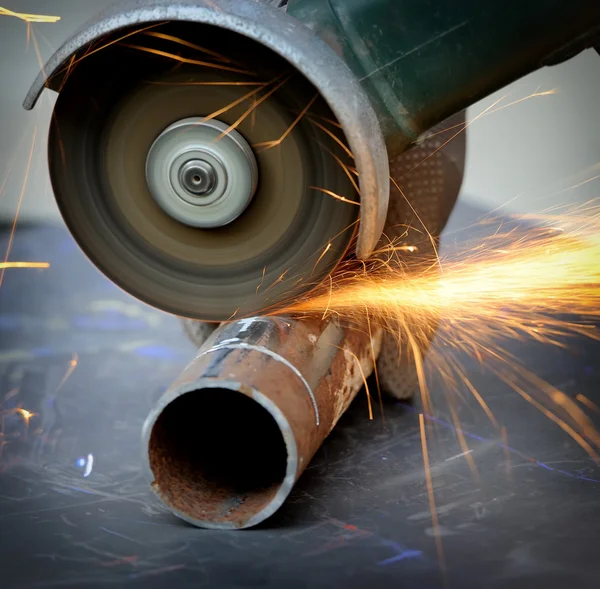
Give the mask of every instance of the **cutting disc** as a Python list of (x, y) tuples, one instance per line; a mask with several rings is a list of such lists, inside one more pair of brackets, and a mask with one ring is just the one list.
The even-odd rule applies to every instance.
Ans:
[(302, 76), (279, 62), (257, 69), (241, 61), (217, 60), (214, 67), (177, 64), (154, 54), (132, 67), (131, 57), (142, 51), (119, 49), (118, 59), (100, 55), (93, 67), (74, 69), (56, 103), (49, 144), (51, 178), (58, 205), (73, 236), (95, 265), (124, 290), (156, 307), (183, 316), (215, 321), (268, 311), (310, 290), (330, 272), (345, 254), (356, 229), (359, 209), (356, 185), (342, 133), (326, 103)]

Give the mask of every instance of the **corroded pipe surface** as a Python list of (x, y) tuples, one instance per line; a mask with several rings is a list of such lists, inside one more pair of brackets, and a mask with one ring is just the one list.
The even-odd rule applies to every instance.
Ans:
[(333, 320), (255, 317), (223, 325), (216, 330), (200, 349), (196, 357), (161, 398), (146, 420), (143, 431), (144, 459), (155, 494), (178, 516), (196, 526), (227, 529), (251, 527), (265, 520), (279, 508), (316, 451), (342, 415), (373, 369), (373, 361), (381, 350), (381, 332), (368, 333), (354, 327), (343, 327)]

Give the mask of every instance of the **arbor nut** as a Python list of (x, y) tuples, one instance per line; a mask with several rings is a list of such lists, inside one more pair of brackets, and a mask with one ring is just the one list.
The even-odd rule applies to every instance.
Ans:
[(190, 194), (198, 196), (203, 196), (211, 194), (214, 190), (217, 182), (216, 173), (213, 167), (210, 163), (203, 160), (190, 160), (183, 165), (180, 170), (180, 183)]

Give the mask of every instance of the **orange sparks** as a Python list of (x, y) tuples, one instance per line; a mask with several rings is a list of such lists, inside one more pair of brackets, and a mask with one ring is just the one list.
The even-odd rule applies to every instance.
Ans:
[(257, 286), (256, 291), (257, 296), (258, 294), (258, 293), (264, 282), (264, 280), (266, 272), (266, 267), (267, 266), (263, 267), (262, 275), (260, 284)]
[[(537, 341), (565, 347), (564, 337), (576, 334), (600, 340), (594, 322), (600, 318), (600, 199), (558, 214), (539, 214), (537, 227), (503, 221), (492, 235), (467, 246), (467, 250), (437, 259), (421, 260), (422, 264), (411, 268), (401, 256), (408, 250), (392, 243), (377, 254), (388, 252), (388, 259), (373, 260), (365, 264), (349, 260), (342, 264), (325, 284), (280, 312), (335, 314), (345, 319), (364, 321), (365, 311), (372, 321), (384, 326), (412, 356), (417, 371), (424, 410), (431, 415), (432, 409), (421, 351), (431, 335), (431, 325), (439, 323), (436, 345), (429, 350), (427, 367), (435, 370), (452, 389), (461, 383), (469, 391), (496, 428), (501, 429), (489, 406), (468, 378), (456, 355), (466, 353), (482, 362), (485, 357), (496, 365), (487, 367), (516, 392), (556, 423), (596, 460), (600, 454), (600, 434), (581, 408), (569, 397), (526, 369), (500, 345), (503, 340), (528, 337)], [(586, 398), (578, 396), (580, 403), (591, 410)]]
[(19, 268), (34, 268), (45, 269), (50, 267), (50, 264), (46, 262), (0, 262), (0, 269)]
[[(549, 340), (561, 332), (587, 329), (582, 325), (568, 323), (549, 317), (545, 313), (580, 315), (597, 319), (600, 315), (600, 206), (596, 206), (587, 216), (586, 227), (580, 231), (576, 226), (569, 231), (548, 227), (526, 230), (506, 230), (487, 238), (465, 254), (440, 260), (444, 272), (438, 273), (434, 264), (427, 264), (423, 272), (411, 273), (375, 261), (367, 273), (346, 263), (334, 277), (334, 289), (330, 306), (342, 314), (353, 315), (358, 305), (366, 305), (373, 316), (396, 322), (401, 318), (415, 326), (417, 319), (440, 314), (458, 331), (480, 329), (480, 335), (486, 339), (490, 334), (503, 335), (508, 328), (511, 334), (518, 332)], [(321, 311), (331, 295), (328, 291), (298, 302), (292, 309), (299, 311)], [(568, 217), (561, 216), (557, 219), (565, 226), (570, 222)]]
[[(22, 185), (16, 210), (11, 229), (11, 231), (3, 263), (6, 264), (12, 248), (20, 211), (29, 178), (36, 143), (37, 131), (37, 127), (35, 127), (30, 150), (24, 179)], [(2, 284), (4, 276), (5, 268), (0, 268), (0, 287)]]
[(600, 406), (599, 406), (588, 398), (581, 394), (577, 394), (576, 399), (581, 403), (586, 406), (591, 410), (600, 415)]
[(500, 106), (495, 106), (509, 96), (507, 94), (493, 103), (493, 104), (471, 120), (463, 123), (459, 123), (435, 132), (428, 133), (423, 137), (422, 141), (458, 128), (459, 130), (451, 139), (455, 137), (463, 131), (468, 126), (477, 120), (483, 117), (497, 112), (509, 107), (511, 107), (530, 99), (539, 97), (553, 95), (557, 93), (557, 89), (550, 89), (552, 90), (541, 91), (537, 91), (529, 95)]
[[(367, 398), (369, 418), (371, 420), (373, 420), (373, 412), (372, 407), (371, 396), (366, 377), (364, 372), (359, 358), (351, 351), (341, 347), (333, 345), (335, 347), (341, 350), (346, 354), (350, 355), (356, 363), (362, 379), (366, 394)], [(372, 339), (371, 344), (372, 346)]]
[(0, 7), (0, 16), (11, 16), (19, 19), (24, 21), (28, 23), (53, 23), (57, 22), (62, 18), (59, 16), (52, 16), (32, 14), (21, 13), (15, 12), (6, 8)]
[(72, 357), (70, 361), (66, 371), (57, 387), (55, 392), (58, 392), (64, 385), (71, 376), (75, 370), (78, 364), (79, 360), (78, 354), (75, 352), (73, 352)]
[(355, 205), (360, 206), (360, 203), (355, 201), (350, 200), (331, 191), (327, 189), (319, 187), (314, 186), (310, 186), (310, 188), (319, 191), (332, 197), (343, 202)]
[[(224, 137), (233, 130), (234, 130), (250, 115), (255, 112), (259, 105), (261, 104), (282, 87), (290, 79), (290, 75), (280, 81), (264, 95), (255, 101), (239, 118), (217, 137), (217, 141)], [(212, 116), (214, 116), (214, 112)]]
[(209, 68), (249, 75), (254, 75), (253, 73), (246, 70), (235, 68), (218, 63), (215, 63), (183, 57), (175, 54), (152, 48), (133, 44), (123, 43), (122, 46), (163, 57), (181, 63), (192, 65), (197, 65)]
[(430, 466), (424, 418), (423, 414), (419, 414), (419, 422), (426, 484), (433, 529), (440, 568), (445, 577), (446, 567), (442, 541), (440, 532), (438, 515), (436, 505)]
[(347, 154), (350, 158), (354, 159), (353, 153), (348, 147), (337, 135), (315, 120), (311, 117), (309, 117), (309, 121), (334, 140)]
[(167, 34), (155, 31), (146, 31), (141, 34), (173, 42), (180, 45), (193, 49), (202, 53), (205, 53), (219, 60), (229, 63), (233, 63), (231, 60), (216, 52), (203, 47), (199, 46), (184, 39)]
[(311, 107), (319, 95), (316, 93), (282, 135), (278, 139), (269, 141), (261, 142), (253, 145), (254, 148), (261, 148), (258, 153), (262, 152), (277, 146), (281, 144), (293, 130), (299, 122), (305, 115)]
[(332, 246), (332, 242), (328, 242), (328, 243), (321, 254), (320, 255), (315, 264), (313, 268), (313, 274), (316, 269), (316, 268), (323, 258), (325, 256)]
[(319, 145), (333, 157), (336, 162), (342, 169), (352, 184), (358, 194), (360, 194), (360, 190), (359, 186), (354, 178), (354, 175), (358, 176), (355, 170), (351, 170), (347, 165), (342, 162), (342, 160), (329, 149), (319, 141)]
[(17, 409), (13, 409), (14, 413), (21, 415), (23, 419), (26, 426), (27, 428), (29, 425), (29, 423), (32, 417), (36, 416), (36, 414), (25, 409), (21, 408), (15, 408)]
[[(217, 110), (203, 118), (202, 121), (203, 122), (213, 119), (230, 110), (239, 104), (252, 97), (262, 90), (262, 85), (258, 88), (254, 89), (222, 108)], [(254, 109), (256, 108), (256, 104), (254, 104)]]

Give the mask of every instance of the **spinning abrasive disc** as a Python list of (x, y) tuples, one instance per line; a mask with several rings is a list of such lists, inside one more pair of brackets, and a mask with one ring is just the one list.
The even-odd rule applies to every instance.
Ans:
[(317, 285), (343, 257), (356, 230), (359, 206), (339, 200), (336, 195), (358, 204), (355, 176), (342, 133), (331, 112), (312, 85), (285, 63), (261, 58), (261, 72), (244, 62), (239, 46), (235, 59), (213, 59), (213, 67), (177, 63), (153, 53), (119, 46), (114, 50), (99, 51), (93, 68), (75, 68), (58, 98), (49, 140), (50, 170), (56, 199), (68, 227), (83, 250), (104, 273), (126, 291), (156, 307), (183, 316), (213, 321), (254, 314), (282, 305)]

